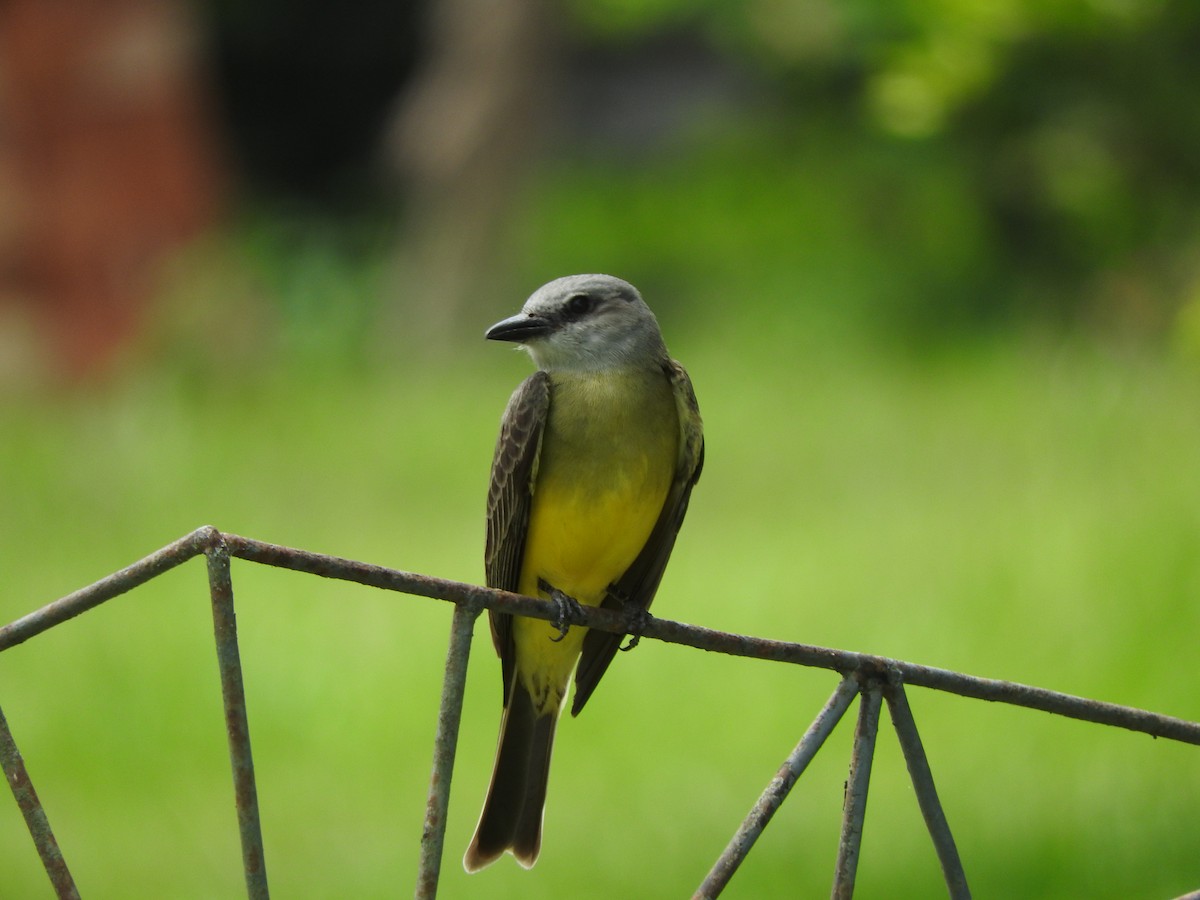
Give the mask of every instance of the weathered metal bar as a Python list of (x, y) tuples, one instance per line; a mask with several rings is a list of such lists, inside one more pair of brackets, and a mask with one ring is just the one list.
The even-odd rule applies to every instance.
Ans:
[(955, 842), (939, 799), (925, 752), (902, 683), (894, 679), (884, 686), (884, 695), (906, 762), (921, 811), (937, 853), (951, 900), (970, 900), (971, 894)]
[[(521, 615), (551, 619), (555, 614), (541, 615), (546, 610), (558, 610), (553, 603), (491, 588), (447, 580), (323, 554), (268, 543), (232, 534), (224, 534), (223, 538), (231, 556), (248, 561), (399, 592), (457, 603), (476, 602), (482, 608), (493, 608)], [(607, 630), (620, 630), (616, 627)]]
[(856, 679), (851, 675), (842, 680), (792, 752), (772, 779), (702, 883), (693, 896), (693, 900), (711, 900), (722, 892), (796, 782), (842, 717), (860, 688)]
[(456, 605), (453, 617), (439, 712), (426, 813), (422, 835), (418, 879), (415, 894), (416, 900), (433, 900), (437, 892), (449, 803), (449, 798), (465, 689), (467, 668), (475, 621), (482, 608), (476, 604), (467, 602)]
[[(829, 669), (843, 673), (896, 671), (906, 683), (968, 697), (1035, 709), (1074, 719), (1109, 725), (1200, 746), (1200, 722), (1011, 682), (980, 677), (880, 656), (734, 634), (653, 617), (639, 623), (639, 632), (645, 637), (727, 654)], [(558, 608), (549, 602), (484, 587), (426, 576), (271, 544), (235, 535), (223, 536), (231, 555), (250, 561), (452, 602), (477, 601), (485, 608), (549, 620), (556, 616)], [(207, 525), (135, 564), (0, 628), (0, 652), (142, 583), (200, 553), (222, 535)], [(630, 625), (621, 613), (597, 607), (583, 607), (581, 624), (604, 631), (623, 634)]]
[(248, 897), (252, 900), (265, 900), (269, 897), (262, 836), (241, 664), (238, 643), (229, 555), (220, 540), (206, 551), (216, 646), (235, 794), (235, 799)]
[(852, 900), (861, 843), (874, 750), (878, 728), (881, 700), (879, 686), (873, 686), (862, 693), (844, 805), (842, 829), (835, 868), (835, 876), (831, 897), (835, 900)]
[[(1200, 723), (1126, 706), (1094, 700), (1018, 683), (985, 678), (874, 655), (723, 633), (699, 627), (653, 618), (643, 631), (643, 636), (724, 653), (832, 669), (844, 673), (881, 674), (894, 670), (909, 684), (964, 696), (1038, 710), (1070, 718), (1118, 727), (1200, 746)], [(589, 621), (586, 625), (604, 630), (621, 630)], [(595, 608), (585, 608), (585, 615), (593, 612)]]
[(140, 585), (198, 555), (219, 536), (214, 528), (205, 526), (185, 536), (137, 562), (90, 585), (74, 592), (0, 628), (0, 651), (4, 651)]
[[(1200, 746), (1200, 723), (1130, 707), (1099, 701), (1012, 682), (984, 678), (881, 656), (734, 634), (649, 616), (638, 628), (642, 636), (716, 652), (834, 670), (844, 674), (855, 672), (885, 678), (893, 670), (908, 684), (975, 698), (1035, 709), (1070, 718), (1118, 727)], [(452, 602), (477, 601), (485, 608), (548, 620), (554, 619), (559, 609), (549, 602), (484, 587), (439, 579), (265, 543), (234, 535), (224, 536), (232, 556), (265, 564)], [(581, 625), (613, 633), (626, 633), (630, 623), (620, 612), (586, 605), (581, 609)]]
[(78, 900), (79, 894), (66, 864), (35, 789), (31, 781), (4, 714), (0, 708), (0, 764), (16, 800), (57, 897), (61, 900)]

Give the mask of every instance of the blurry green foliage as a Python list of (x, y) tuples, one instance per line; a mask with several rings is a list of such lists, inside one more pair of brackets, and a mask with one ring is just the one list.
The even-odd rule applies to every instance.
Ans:
[(636, 172), (622, 171), (620, 163), (568, 162), (548, 171), (533, 194), (521, 241), (525, 281), (533, 281), (539, 272), (582, 271), (603, 265), (626, 273), (667, 311), (686, 302), (688, 327), (760, 326), (785, 330), (817, 328), (821, 340), (832, 331), (846, 337), (890, 340), (922, 310), (934, 305), (943, 312), (939, 327), (978, 314), (973, 298), (997, 300), (1000, 280), (991, 255), (991, 226), (971, 199), (968, 171), (945, 148), (890, 141), (856, 141), (834, 130), (761, 127), (703, 141), (704, 148), (642, 164)]
[[(758, 272), (773, 243), (803, 242), (792, 268), (798, 279), (811, 274), (805, 247), (836, 245), (837, 253), (820, 257), (841, 284), (873, 272), (878, 320), (910, 337), (1032, 319), (1154, 339), (1172, 331), (1200, 272), (1200, 100), (1192, 86), (1200, 82), (1200, 6), (1189, 2), (958, 0), (904, 3), (755, 0), (738, 4), (609, 1), (569, 4), (580, 29), (604, 42), (630, 42), (669, 28), (697, 30), (754, 79), (755, 98), (741, 120), (691, 134), (655, 165), (631, 173), (594, 165), (573, 185), (560, 169), (550, 177), (564, 207), (546, 210), (545, 222), (570, 222), (565, 207), (599, 184), (631, 203), (608, 202), (608, 216), (570, 227), (570, 238), (584, 246), (605, 242), (604, 228), (628, 232), (614, 239), (643, 249), (619, 260), (636, 268), (641, 255), (687, 279), (716, 255)], [(694, 252), (680, 264), (679, 251), (694, 239)], [(769, 231), (767, 247), (754, 240)]]
[[(739, 3), (681, 0), (566, 0), (565, 58), (587, 56), (592, 79), (629, 66), (614, 128), (556, 132), (531, 165), (517, 203), (498, 226), (496, 258), (481, 262), (480, 289), (463, 301), (462, 333), (471, 335), (550, 277), (585, 270), (610, 271), (635, 281), (663, 314), (682, 309), (693, 326), (723, 320), (731, 302), (790, 333), (928, 349), (999, 329), (1082, 329), (1195, 355), (1195, 299), (1200, 278), (1200, 94), (1200, 5), (1182, 0), (904, 0), (748, 0)], [(233, 236), (235, 269), (198, 272), (189, 322), (172, 336), (185, 349), (171, 356), (204, 366), (205, 348), (194, 326), (224, 304), (246, 317), (253, 341), (233, 336), (220, 347), (246, 361), (281, 359), (360, 365), (366, 359), (430, 350), (423, 339), (407, 343), (406, 318), (435, 303), (394, 269), (396, 221), (412, 209), (386, 210), (393, 196), (382, 190), (353, 215), (259, 208), (244, 215)], [(730, 94), (702, 79), (684, 116), (662, 111), (647, 59), (680, 51), (665, 35), (700, 44)], [(652, 139), (623, 132), (619, 117), (645, 117), (648, 111), (665, 122)], [(407, 233), (420, 233), (421, 221), (405, 221)]]

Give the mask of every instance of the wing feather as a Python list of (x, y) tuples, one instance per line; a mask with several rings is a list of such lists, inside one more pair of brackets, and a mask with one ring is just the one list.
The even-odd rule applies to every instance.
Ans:
[[(488, 494), (485, 557), (485, 577), (488, 586), (514, 592), (518, 592), (529, 519), (533, 486), (550, 399), (549, 375), (539, 370), (523, 381), (513, 393), (503, 416), (494, 455)], [(489, 611), (493, 642), (501, 660), (505, 703), (507, 703), (515, 661), (513, 644), (511, 615)]]

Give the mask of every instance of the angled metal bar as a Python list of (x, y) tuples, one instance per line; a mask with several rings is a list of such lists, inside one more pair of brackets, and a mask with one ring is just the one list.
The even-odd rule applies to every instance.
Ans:
[(884, 686), (883, 696), (888, 702), (888, 706), (908, 771), (925, 824), (934, 845), (951, 900), (971, 900), (971, 888), (967, 886), (967, 878), (952, 834), (934, 784), (934, 776), (929, 767), (929, 758), (925, 756), (925, 746), (922, 744), (903, 683), (896, 679)]
[(243, 680), (238, 644), (229, 554), (219, 539), (207, 552), (207, 561), (216, 645), (232, 771), (247, 893), (250, 900), (267, 900), (269, 895)]
[(693, 900), (711, 900), (722, 892), (796, 782), (842, 717), (861, 687), (853, 676), (846, 676), (840, 683), (792, 752), (769, 783), (731, 840), (693, 896)]
[(892, 680), (884, 687), (884, 695), (906, 762), (921, 811), (936, 851), (951, 900), (970, 900), (971, 894), (955, 842), (939, 799), (925, 752), (901, 680)]
[(79, 900), (79, 894), (53, 833), (2, 710), (0, 708), (0, 763), (20, 809), (56, 895), (61, 900)]
[(90, 585), (74, 592), (0, 628), (0, 653), (140, 585), (200, 554), (220, 536), (212, 526), (205, 526), (183, 537), (137, 562)]
[(862, 693), (844, 805), (842, 829), (835, 869), (835, 876), (831, 897), (835, 900), (852, 900), (865, 816), (874, 750), (878, 728), (881, 700), (880, 689), (876, 684)]
[[(149, 580), (202, 552), (208, 555), (218, 649), (241, 824), (245, 824), (242, 835), (248, 885), (252, 897), (266, 896), (266, 881), (241, 678), (228, 569), (228, 556), (401, 592), (549, 620), (560, 612), (554, 604), (507, 592), (405, 572), (220, 533), (204, 526), (136, 563), (0, 628), (0, 651), (6, 650)], [(640, 636), (732, 655), (834, 670), (846, 675), (886, 682), (898, 678), (911, 684), (971, 698), (999, 702), (1200, 745), (1200, 722), (1011, 682), (989, 679), (874, 655), (727, 633), (649, 616), (637, 623)], [(631, 624), (623, 614), (595, 607), (581, 609), (581, 625), (613, 633), (626, 633)], [(249, 792), (244, 791), (238, 774), (249, 772)], [(1199, 890), (1179, 900), (1200, 900)], [(212, 574), (224, 566), (224, 583)], [(228, 596), (227, 605), (216, 596), (224, 591)]]
[(426, 813), (422, 834), (418, 878), (415, 894), (416, 900), (432, 900), (436, 897), (448, 811), (450, 790), (465, 691), (467, 667), (475, 622), (482, 608), (471, 601), (456, 605), (453, 617), (439, 712)]
[[(728, 633), (650, 616), (638, 625), (641, 636), (726, 654), (846, 672), (883, 673), (894, 671), (908, 684), (995, 702), (1000, 702), (1193, 744), (1200, 745), (1200, 723), (1144, 710), (1007, 681), (985, 678), (880, 656)], [(475, 599), (485, 608), (552, 621), (559, 610), (552, 603), (489, 588), (416, 574), (217, 532), (206, 525), (133, 565), (0, 628), (0, 652), (137, 586), (223, 540), (231, 555), (249, 561), (420, 596), (456, 602)], [(630, 624), (622, 613), (597, 607), (584, 607), (581, 616), (583, 626), (613, 633), (626, 633)]]
[[(1200, 746), (1200, 723), (1139, 709), (1012, 682), (986, 678), (875, 655), (735, 634), (649, 616), (637, 626), (644, 637), (726, 654), (835, 670), (842, 674), (857, 672), (885, 679), (894, 671), (908, 684), (975, 698), (1033, 709), (1080, 720), (1109, 725)], [(547, 620), (553, 620), (560, 611), (553, 603), (489, 588), (426, 576), (267, 543), (235, 535), (223, 535), (232, 556), (254, 562), (451, 602), (476, 600), (485, 608)], [(626, 616), (615, 610), (584, 606), (580, 614), (580, 625), (612, 633), (626, 633), (631, 625)]]

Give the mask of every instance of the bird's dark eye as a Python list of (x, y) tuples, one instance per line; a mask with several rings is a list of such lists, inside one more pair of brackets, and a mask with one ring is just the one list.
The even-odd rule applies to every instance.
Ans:
[(569, 317), (574, 319), (582, 316), (589, 312), (592, 307), (592, 299), (590, 295), (586, 294), (577, 294), (572, 296), (566, 301), (565, 310)]

